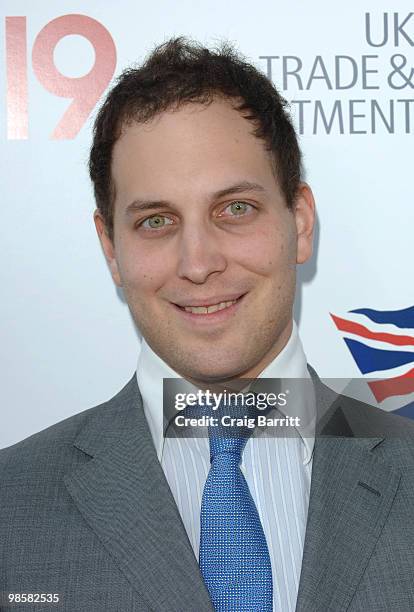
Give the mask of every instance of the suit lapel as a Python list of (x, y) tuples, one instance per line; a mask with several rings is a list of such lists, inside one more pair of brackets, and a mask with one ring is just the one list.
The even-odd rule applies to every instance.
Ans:
[(213, 610), (194, 555), (174, 500), (157, 457), (143, 411), (135, 375), (125, 388), (89, 420), (75, 442), (75, 446), (93, 458), (64, 479), (66, 486), (80, 512), (132, 586), (147, 603), (148, 608), (163, 612), (188, 609)]
[(385, 523), (398, 488), (400, 473), (375, 457), (375, 447), (382, 443), (383, 438), (356, 438), (338, 402), (327, 409), (328, 403), (320, 381), (316, 385), (318, 406), (322, 408), (324, 425), (316, 436), (313, 461), (309, 507), (301, 575), (297, 603), (296, 612), (316, 612), (322, 610), (347, 610)]

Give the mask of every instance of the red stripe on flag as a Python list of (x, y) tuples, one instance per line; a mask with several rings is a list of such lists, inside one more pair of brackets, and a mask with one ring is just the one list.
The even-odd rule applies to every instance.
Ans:
[(389, 397), (400, 395), (405, 395), (414, 391), (414, 368), (410, 370), (410, 371), (403, 375), (389, 379), (367, 382), (372, 391), (378, 403)]
[(355, 322), (343, 319), (330, 313), (333, 320), (338, 330), (351, 333), (370, 339), (377, 340), (398, 346), (414, 345), (414, 338), (411, 336), (406, 336), (382, 332), (373, 332), (364, 326)]

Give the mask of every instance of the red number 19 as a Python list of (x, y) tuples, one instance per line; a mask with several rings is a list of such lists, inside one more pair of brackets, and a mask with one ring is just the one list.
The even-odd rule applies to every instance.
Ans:
[[(96, 103), (112, 78), (116, 64), (116, 50), (113, 39), (107, 29), (99, 22), (85, 15), (74, 14), (59, 17), (51, 21), (40, 31), (35, 40), (32, 53), (32, 64), (35, 75), (44, 88), (56, 96), (73, 99), (71, 103), (51, 135), (51, 139), (72, 139), (78, 134)], [(28, 139), (28, 102), (26, 17), (6, 17), (7, 102), (8, 132), (8, 139)], [(59, 72), (54, 64), (53, 53), (58, 42), (67, 35), (79, 35), (84, 37), (93, 45), (95, 52), (95, 62), (89, 73), (81, 77), (68, 77)]]

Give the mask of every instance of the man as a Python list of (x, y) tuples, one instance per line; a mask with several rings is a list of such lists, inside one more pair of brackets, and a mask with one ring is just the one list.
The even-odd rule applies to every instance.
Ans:
[[(96, 122), (89, 166), (97, 203), (94, 222), (115, 284), (121, 287), (143, 339), (136, 374), (114, 398), (0, 452), (0, 519), (2, 609), (9, 609), (10, 594), (40, 594), (37, 603), (14, 603), (24, 609), (156, 611), (246, 610), (351, 611), (414, 609), (412, 504), (414, 500), (413, 424), (328, 391), (307, 364), (292, 316), (296, 266), (311, 257), (315, 210), (311, 189), (301, 181), (299, 147), (282, 99), (268, 80), (226, 46), (216, 53), (175, 38), (157, 49), (141, 68), (125, 72), (105, 100)], [(316, 401), (306, 392), (294, 408), (310, 424), (318, 412), (316, 436), (298, 428), (293, 437), (248, 437), (231, 469), (224, 461), (217, 470), (213, 438), (168, 439), (162, 411), (162, 379), (178, 377), (201, 389), (243, 379), (312, 379)], [(42, 595), (56, 594), (59, 601), (52, 604)]]

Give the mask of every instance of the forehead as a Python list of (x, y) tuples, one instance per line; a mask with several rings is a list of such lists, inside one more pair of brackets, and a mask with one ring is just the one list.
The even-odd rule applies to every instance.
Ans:
[(115, 145), (113, 153), (112, 173), (118, 201), (125, 201), (147, 191), (144, 195), (164, 195), (159, 192), (164, 190), (183, 195), (190, 190), (202, 192), (214, 187), (218, 189), (232, 181), (264, 182), (274, 189), (275, 183), (271, 156), (266, 149), (264, 141), (253, 135), (255, 126), (234, 108), (234, 104), (227, 100), (218, 99), (207, 105), (189, 103), (178, 109), (164, 112), (145, 124), (132, 123), (125, 126), (121, 136)]

